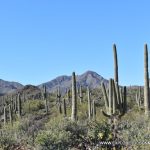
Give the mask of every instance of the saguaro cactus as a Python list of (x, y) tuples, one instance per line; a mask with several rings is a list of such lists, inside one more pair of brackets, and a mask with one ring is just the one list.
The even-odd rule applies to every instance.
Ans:
[(149, 107), (149, 105), (150, 107), (149, 102), (150, 104), (149, 99), (150, 101), (149, 96), (149, 79), (148, 64), (148, 51), (147, 44), (145, 44), (144, 47), (144, 101), (145, 111), (145, 115), (149, 116), (149, 109), (150, 111)]
[(114, 43), (113, 47), (114, 59), (114, 81), (118, 83), (119, 82), (118, 79), (119, 81), (118, 76), (118, 65), (117, 52), (116, 45)]
[(71, 119), (72, 121), (76, 121), (77, 119), (77, 99), (76, 86), (76, 76), (74, 71), (72, 74), (72, 110)]
[(60, 91), (60, 87), (58, 87), (57, 90), (57, 100), (58, 106), (61, 102), (61, 96)]
[(26, 95), (24, 91), (23, 93), (23, 102), (27, 101), (26, 100)]
[(92, 112), (93, 116), (93, 119), (95, 122), (96, 118), (96, 111), (95, 100), (93, 100), (93, 106), (92, 104), (93, 108), (92, 111), (93, 109), (93, 114)]
[(103, 82), (102, 81), (101, 88), (102, 86), (102, 91), (104, 96), (105, 104), (106, 111), (108, 112), (109, 103), (108, 102), (108, 98), (105, 86)]
[(89, 87), (87, 87), (87, 91), (88, 103), (88, 117), (90, 121), (91, 119), (91, 104), (90, 91)]
[(3, 109), (4, 111), (4, 117), (3, 115), (4, 119), (4, 127), (6, 125), (7, 119), (6, 111), (6, 107), (5, 104)]
[(70, 104), (71, 102), (71, 94), (70, 89), (67, 89), (67, 99)]
[(45, 102), (45, 109), (47, 115), (48, 113), (48, 108), (47, 95), (47, 89), (45, 85), (43, 86), (44, 90), (43, 94)]
[(62, 103), (59, 103), (58, 106), (59, 113), (62, 114)]
[(113, 82), (111, 78), (109, 81), (109, 115), (112, 115), (112, 108), (113, 104), (112, 106), (113, 102), (112, 104), (113, 100), (113, 91), (112, 90)]
[(138, 93), (139, 91), (138, 96), (139, 101), (139, 105), (140, 107), (142, 103), (141, 96), (141, 87), (139, 87)]
[(18, 108), (17, 107), (17, 103), (18, 105), (17, 99), (18, 95), (16, 95), (14, 101), (14, 112), (17, 113)]
[(123, 109), (124, 113), (127, 112), (127, 98), (126, 97), (127, 93), (126, 86), (124, 86), (123, 89), (123, 95), (124, 93), (123, 98)]
[(10, 103), (8, 107), (9, 107), (9, 120), (11, 125), (13, 125), (12, 118), (12, 111)]
[(58, 87), (57, 90), (57, 102), (58, 108), (60, 115), (62, 113), (61, 102), (61, 96), (60, 91), (60, 87)]
[(122, 108), (121, 97), (118, 83), (116, 81), (115, 86), (116, 95), (117, 103), (117, 107), (120, 113), (122, 112)]
[(81, 84), (80, 86), (79, 93), (80, 103), (82, 103), (83, 99), (82, 88)]
[(64, 97), (63, 102), (63, 109), (64, 117), (68, 116), (67, 115), (66, 105), (66, 101)]
[(117, 98), (116, 93), (114, 80), (112, 80), (112, 85), (113, 99), (113, 110), (112, 111), (114, 115), (116, 112), (116, 107), (117, 105), (116, 100)]
[[(110, 116), (116, 115), (116, 110), (119, 110), (119, 114), (123, 114), (125, 113), (127, 108), (125, 107), (127, 107), (126, 100), (126, 87), (124, 87), (123, 94), (121, 96), (123, 97), (122, 99), (122, 103), (117, 100), (119, 98), (120, 100), (120, 96), (118, 96), (117, 96), (119, 92), (118, 88), (117, 83), (115, 84), (113, 79), (109, 79), (109, 98), (107, 102), (106, 98), (106, 94), (107, 93), (103, 92), (105, 98), (104, 101), (105, 99), (106, 109), (107, 115)], [(102, 88), (104, 88), (103, 85)], [(107, 105), (108, 102), (108, 107)]]
[(17, 97), (18, 105), (18, 116), (20, 119), (22, 112), (21, 99), (20, 94), (19, 92)]

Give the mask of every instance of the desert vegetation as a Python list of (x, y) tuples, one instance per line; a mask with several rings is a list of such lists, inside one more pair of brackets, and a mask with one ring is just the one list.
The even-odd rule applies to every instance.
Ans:
[(140, 149), (148, 150), (150, 146), (150, 119), (149, 121), (150, 113), (149, 81), (148, 64), (148, 51), (147, 44), (145, 44), (144, 49), (144, 87), (140, 86), (132, 87), (133, 86), (127, 87), (119, 84), (118, 65), (118, 61), (116, 45), (113, 45), (114, 63), (114, 78), (109, 78), (109, 84), (101, 83), (98, 88), (92, 89), (89, 86), (85, 87), (83, 85), (77, 84), (75, 72), (72, 73), (72, 87), (66, 89), (66, 92), (62, 92), (62, 89), (58, 86), (56, 91), (52, 93), (48, 93), (46, 84), (43, 86), (38, 94), (31, 96), (24, 92), (19, 92), (2, 96), (0, 98), (0, 149), (9, 150), (16, 150), (20, 149), (25, 150), (35, 150), (33, 149), (42, 150), (106, 150), (118, 150), (129, 149), (142, 150)]

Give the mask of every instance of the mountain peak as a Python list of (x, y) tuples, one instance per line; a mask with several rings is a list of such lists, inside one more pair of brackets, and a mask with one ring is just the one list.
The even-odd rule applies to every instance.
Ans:
[[(108, 81), (101, 76), (95, 72), (90, 70), (89, 70), (84, 73), (80, 75), (77, 75), (77, 86), (82, 85), (83, 87), (87, 87), (88, 86), (92, 89), (100, 87), (102, 81), (103, 82), (105, 83), (103, 84), (108, 84)], [(57, 89), (59, 85), (62, 92), (63, 92), (67, 89), (65, 88), (70, 88), (71, 86), (71, 76), (70, 76), (62, 75), (64, 76), (60, 76), (51, 81), (44, 83), (40, 85), (39, 84), (39, 88), (42, 88), (43, 85), (46, 85), (48, 91), (51, 92), (56, 91), (56, 89)]]
[(84, 73), (82, 74), (98, 74), (96, 72), (89, 70)]
[[(44, 85), (46, 86), (48, 91), (51, 92), (55, 92), (59, 85), (61, 91), (64, 92), (66, 91), (66, 88), (71, 88), (72, 81), (71, 83), (72, 78), (71, 76), (63, 75), (61, 75), (50, 81), (42, 84), (37, 87), (32, 85), (28, 85), (24, 86), (19, 83), (15, 82), (3, 81), (5, 80), (0, 79), (0, 95), (11, 93), (22, 89), (22, 91), (26, 91), (30, 93), (29, 91), (37, 91), (39, 92), (39, 89), (37, 88), (43, 88), (43, 84)], [(77, 79), (76, 77), (77, 82), (77, 86), (78, 88), (80, 84), (81, 85), (84, 87), (85, 87), (89, 86), (92, 89), (100, 87), (100, 86), (103, 81), (105, 85), (108, 85), (108, 80), (105, 79), (101, 76), (95, 72), (90, 70), (89, 70), (84, 73), (80, 75), (77, 75)], [(35, 93), (37, 92), (33, 92)]]

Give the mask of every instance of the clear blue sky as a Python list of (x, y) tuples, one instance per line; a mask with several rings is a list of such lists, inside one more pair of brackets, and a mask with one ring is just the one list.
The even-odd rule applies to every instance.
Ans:
[(23, 84), (34, 84), (36, 85), (50, 80), (60, 75), (71, 75), (74, 70), (78, 75), (88, 70), (93, 70), (107, 79), (108, 79), (113, 77), (113, 58), (112, 47), (113, 43), (116, 43), (118, 52), (119, 70), (119, 80), (122, 85), (139, 84), (143, 85), (143, 63), (144, 43), (148, 44), (150, 49), (150, 0), (127, 0), (123, 1), (117, 0), (39, 0), (6, 0), (4, 1), (0, 1), (0, 78), (9, 81), (17, 81)]

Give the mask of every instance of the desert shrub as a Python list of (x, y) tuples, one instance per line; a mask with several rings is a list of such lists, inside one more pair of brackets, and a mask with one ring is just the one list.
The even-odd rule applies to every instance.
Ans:
[(31, 101), (26, 101), (23, 106), (23, 110), (28, 113), (33, 112), (35, 112), (41, 109), (44, 109), (45, 108), (44, 103), (42, 100), (29, 100)]
[(1, 136), (0, 139), (0, 148), (4, 150), (9, 150), (9, 147), (13, 145), (15, 142), (14, 138), (12, 136), (8, 135), (3, 135), (5, 136)]
[(84, 139), (83, 137), (85, 136), (86, 130), (84, 127), (74, 122), (72, 122), (68, 120), (62, 120), (63, 119), (55, 121), (57, 120), (50, 121), (47, 125), (47, 130), (43, 131), (40, 132), (37, 136), (36, 140), (35, 140), (37, 145), (43, 149), (47, 150), (48, 149), (57, 149), (64, 150), (69, 148), (70, 147), (78, 146), (82, 141)]
[(56, 130), (54, 131), (50, 130), (48, 131), (44, 131), (39, 133), (36, 139), (36, 144), (37, 142), (38, 146), (42, 148), (42, 150), (49, 150), (58, 149), (63, 150), (68, 149), (68, 147), (71, 141), (70, 140), (70, 132), (69, 132), (62, 130)]
[(120, 135), (121, 135), (123, 140), (125, 144), (128, 149), (132, 148), (133, 149), (144, 149), (148, 150), (149, 148), (150, 140), (149, 142), (150, 136), (150, 129), (149, 131), (150, 122), (144, 117), (141, 118), (140, 114), (139, 116), (135, 117), (136, 118), (132, 121), (128, 121), (128, 120), (120, 122), (119, 126), (120, 128), (120, 132), (121, 130)]
[(106, 141), (111, 140), (110, 137), (111, 133), (110, 129), (110, 125), (106, 122), (101, 123), (95, 122), (89, 122), (88, 127), (88, 132), (87, 136), (89, 140), (93, 143), (96, 143), (100, 141)]

